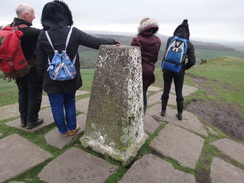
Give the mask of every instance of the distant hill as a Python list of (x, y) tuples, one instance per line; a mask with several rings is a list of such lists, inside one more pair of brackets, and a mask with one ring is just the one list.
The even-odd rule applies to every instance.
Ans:
[[(234, 57), (244, 58), (244, 51), (239, 50), (232, 45), (227, 46), (217, 43), (202, 42), (198, 41), (190, 40), (194, 44), (196, 57), (197, 59), (197, 63), (200, 63), (201, 58), (202, 59), (207, 59), (221, 57), (229, 56)], [(81, 62), (83, 68), (94, 68), (97, 58), (98, 50), (91, 49), (86, 47), (80, 46), (79, 49), (80, 58)], [(123, 45), (130, 45), (132, 40), (135, 35), (124, 35), (104, 34), (90, 34), (92, 35), (99, 38), (112, 38), (119, 42)], [(164, 52), (166, 45), (167, 39), (168, 37), (162, 35), (158, 35), (160, 38), (162, 43), (161, 47), (161, 51), (159, 53), (159, 59), (157, 65), (159, 66), (163, 57)]]

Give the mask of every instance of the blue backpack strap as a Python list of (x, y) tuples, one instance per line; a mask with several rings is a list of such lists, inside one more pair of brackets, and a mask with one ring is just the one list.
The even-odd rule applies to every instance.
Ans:
[[(72, 31), (73, 28), (70, 28), (69, 32), (66, 39), (65, 50), (64, 50), (66, 53), (66, 49), (68, 45), (71, 35)], [(48, 33), (48, 31), (45, 31), (46, 36), (48, 40), (48, 41), (53, 49), (55, 53), (56, 52), (58, 51), (56, 50), (55, 49), (53, 45), (50, 37)], [(72, 63), (74, 64), (76, 60), (77, 55), (76, 53)], [(49, 65), (51, 63), (49, 57), (48, 59)]]
[[(71, 35), (73, 28), (71, 27), (67, 37), (66, 42), (65, 50), (64, 50), (66, 53), (66, 49), (68, 45)], [(76, 58), (77, 54), (75, 54), (75, 56), (72, 62), (74, 65)]]
[(66, 53), (66, 49), (68, 45), (71, 35), (73, 27), (72, 29), (71, 27), (66, 40), (65, 50), (64, 50)]
[(188, 46), (188, 40), (180, 37), (176, 36), (178, 40), (182, 41), (183, 43), (184, 41), (184, 54), (188, 53), (187, 52)]

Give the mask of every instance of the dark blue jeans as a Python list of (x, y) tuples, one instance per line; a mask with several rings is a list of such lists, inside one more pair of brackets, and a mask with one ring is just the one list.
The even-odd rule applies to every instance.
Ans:
[(162, 99), (168, 100), (171, 87), (172, 81), (174, 79), (175, 90), (176, 94), (176, 101), (183, 101), (184, 99), (182, 93), (183, 86), (184, 80), (184, 75), (180, 75), (172, 73), (168, 73), (164, 72), (163, 74), (164, 84), (164, 89), (162, 97)]
[(42, 99), (42, 78), (37, 77), (36, 68), (32, 67), (29, 72), (28, 75), (22, 78), (18, 78), (16, 79), (16, 83), (18, 87), (18, 95), (19, 109), (21, 121), (29, 122), (30, 123), (34, 122), (38, 119), (39, 115), (38, 114), (40, 110)]
[(49, 99), (53, 116), (55, 122), (58, 128), (59, 132), (63, 134), (70, 130), (70, 131), (75, 129), (76, 127), (76, 115), (75, 96), (75, 92), (69, 92), (71, 93), (53, 94), (48, 94)]

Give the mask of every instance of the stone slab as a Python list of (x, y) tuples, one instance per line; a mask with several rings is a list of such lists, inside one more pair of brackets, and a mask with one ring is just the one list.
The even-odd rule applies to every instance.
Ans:
[(233, 159), (243, 164), (244, 166), (244, 145), (226, 138), (218, 140), (214, 142), (213, 141), (213, 145), (219, 149), (220, 151), (229, 156)]
[(80, 182), (85, 183), (100, 183), (105, 182), (107, 178), (117, 170), (117, 166), (111, 164), (104, 160), (100, 158), (90, 154), (80, 149), (73, 147), (45, 166), (38, 176), (43, 181), (51, 183), (76, 183)]
[[(12, 118), (20, 116), (19, 111), (19, 107), (18, 103), (13, 104), (0, 107), (0, 121), (3, 120)], [(49, 102), (48, 97), (47, 95), (43, 95), (42, 98), (42, 102), (41, 107), (45, 107), (50, 106)]]
[(171, 158), (177, 161), (180, 165), (194, 169), (195, 169), (196, 163), (198, 162), (204, 143), (204, 139), (199, 136), (192, 133), (188, 131), (176, 126), (172, 124), (168, 124), (166, 127), (159, 132), (158, 136), (153, 139), (149, 146), (153, 149), (158, 153)]
[(47, 108), (45, 109), (40, 111), (39, 114), (39, 118), (43, 118), (44, 122), (39, 126), (32, 129), (22, 128), (20, 124), (20, 118), (18, 118), (12, 121), (6, 123), (6, 125), (20, 129), (24, 131), (33, 133), (47, 127), (48, 126), (49, 126), (54, 123), (53, 117), (51, 112), (51, 108)]
[(167, 105), (170, 106), (176, 106), (177, 105), (176, 102), (176, 96), (174, 94), (170, 93), (169, 96), (168, 102)]
[(145, 132), (151, 135), (152, 135), (159, 126), (160, 124), (158, 122), (157, 123), (155, 119), (150, 116), (146, 114), (144, 118), (144, 128)]
[(2, 182), (9, 179), (17, 176), (26, 172), (27, 171), (43, 162), (52, 156), (50, 153), (44, 150), (32, 143), (20, 136), (16, 134), (14, 134), (1, 139), (0, 140), (0, 182)]
[[(154, 104), (159, 103), (161, 104), (161, 96), (163, 92), (161, 91), (159, 92), (158, 92), (154, 94), (149, 97), (148, 98), (148, 106), (150, 106)], [(176, 97), (175, 95), (170, 93), (169, 95), (168, 104), (169, 105), (174, 105), (175, 107), (176, 103)]]
[(42, 98), (41, 108), (42, 107), (49, 107), (50, 105), (49, 99), (47, 95), (43, 95)]
[(212, 183), (243, 183), (244, 181), (244, 171), (226, 162), (221, 159), (217, 158), (213, 158), (211, 166), (210, 174), (211, 180), (212, 178)]
[(13, 104), (0, 107), (0, 121), (3, 120), (9, 119), (15, 117), (19, 116), (20, 115), (19, 112), (18, 108), (20, 106), (16, 103), (17, 104)]
[(83, 113), (87, 114), (89, 102), (90, 98), (87, 98), (83, 99), (76, 101), (76, 110)]
[[(183, 93), (183, 96), (187, 96), (194, 92), (198, 90), (198, 88), (186, 85), (183, 85), (182, 93), (183, 91), (182, 95)], [(171, 86), (170, 94), (171, 93), (175, 94), (175, 87), (173, 83)]]
[(169, 163), (151, 154), (146, 154), (148, 155), (145, 155), (134, 163), (118, 183), (171, 183), (169, 182), (176, 183), (196, 183), (195, 179), (193, 175), (173, 168), (173, 166)]
[(85, 128), (86, 116), (85, 114), (82, 114), (77, 116), (77, 122), (80, 126), (80, 130), (73, 136), (71, 136), (65, 137), (65, 138), (61, 136), (57, 128), (54, 129), (45, 135), (46, 143), (54, 147), (61, 149), (65, 146), (69, 144), (74, 140), (78, 138), (84, 131)]
[(157, 104), (148, 109), (146, 113), (149, 115), (154, 116), (158, 119), (157, 120), (174, 124), (180, 126), (193, 132), (199, 134), (206, 136), (208, 136), (208, 134), (205, 128), (201, 123), (197, 117), (193, 114), (185, 110), (183, 112), (183, 118), (181, 121), (176, 117), (177, 111), (176, 109), (172, 109), (171, 107), (167, 107), (165, 116), (163, 117), (160, 115), (161, 111), (161, 105), (159, 104)]
[(148, 91), (151, 91), (156, 92), (162, 90), (162, 88), (151, 86), (149, 86)]
[(159, 102), (161, 103), (161, 99), (162, 91), (161, 91), (159, 92), (158, 92), (152, 95), (147, 98), (148, 102), (147, 100), (148, 103), (148, 106), (150, 106)]
[(76, 92), (76, 96), (82, 95), (90, 93), (91, 92), (87, 91), (77, 90)]
[[(161, 96), (163, 93), (163, 91), (160, 91), (158, 92), (153, 95), (149, 97), (148, 98), (148, 104), (149, 106), (153, 104), (155, 104), (159, 102), (161, 103)], [(175, 88), (173, 83), (171, 86), (171, 89), (169, 94), (168, 105), (172, 105), (176, 106), (176, 101)], [(182, 88), (183, 96), (187, 96), (194, 92), (198, 90), (198, 88), (190, 86), (184, 85), (183, 86), (183, 90)]]

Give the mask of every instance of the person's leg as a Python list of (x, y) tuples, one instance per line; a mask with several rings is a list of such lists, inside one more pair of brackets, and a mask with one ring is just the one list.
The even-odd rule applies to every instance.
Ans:
[(80, 127), (77, 123), (76, 113), (75, 98), (75, 92), (70, 92), (72, 93), (65, 93), (64, 96), (64, 103), (66, 115), (66, 121), (68, 126), (69, 132), (68, 130), (68, 135), (70, 136), (74, 135), (79, 131)]
[(178, 114), (176, 115), (179, 120), (182, 120), (183, 107), (184, 99), (182, 92), (184, 80), (184, 75), (176, 75), (174, 78), (175, 88), (176, 96), (177, 108)]
[(65, 93), (63, 94), (64, 102), (64, 106), (66, 117), (66, 121), (69, 131), (74, 130), (76, 128), (77, 124), (76, 114), (75, 97), (75, 92), (71, 92), (69, 93)]
[(166, 108), (168, 100), (171, 87), (172, 80), (173, 76), (171, 74), (167, 73), (163, 73), (164, 84), (164, 88), (163, 93), (161, 97), (162, 103), (161, 116), (165, 116)]
[(174, 80), (175, 88), (176, 96), (176, 100), (183, 100), (183, 94), (182, 94), (184, 79), (184, 75), (175, 75)]
[(27, 77), (28, 93), (28, 122), (33, 123), (34, 123), (38, 120), (40, 108), (41, 108), (42, 96), (42, 79), (38, 77), (37, 78), (36, 70), (35, 68), (31, 68), (31, 70)]
[(144, 111), (144, 115), (146, 113), (147, 105), (147, 92), (148, 88), (147, 87), (143, 87), (143, 97)]
[(18, 87), (18, 96), (19, 110), (20, 114), (21, 124), (22, 127), (26, 127), (27, 123), (27, 119), (28, 113), (27, 114), (28, 104), (28, 95), (27, 82), (25, 78), (24, 76), (24, 78), (20, 78), (16, 80), (16, 83)]
[(64, 109), (64, 99), (63, 94), (48, 94), (49, 99), (53, 116), (55, 122), (57, 126), (60, 133), (63, 134), (67, 133), (68, 132), (68, 128), (65, 122)]

